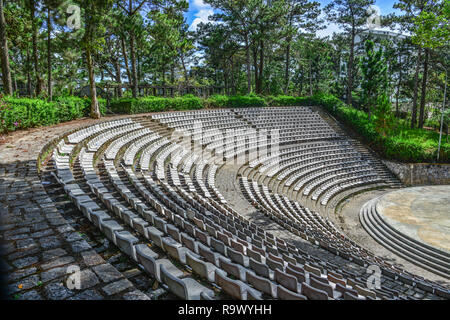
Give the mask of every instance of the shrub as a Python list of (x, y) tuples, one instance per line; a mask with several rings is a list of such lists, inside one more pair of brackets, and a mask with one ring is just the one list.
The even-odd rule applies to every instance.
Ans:
[[(49, 102), (41, 99), (6, 97), (0, 98), (0, 132), (5, 132), (47, 125), (52, 125), (60, 122), (67, 121), (83, 117), (89, 115), (90, 107), (90, 99), (68, 96), (63, 97), (56, 97), (53, 101)], [(99, 99), (100, 110), (103, 115), (106, 111), (106, 101), (103, 99)]]
[(265, 99), (259, 96), (252, 94), (247, 95), (237, 95), (233, 96), (221, 95), (214, 95), (209, 98), (205, 101), (206, 106), (212, 108), (230, 108), (253, 107), (264, 107), (268, 105)]
[[(363, 139), (381, 153), (386, 158), (406, 162), (436, 162), (438, 142), (438, 132), (421, 129), (410, 129), (407, 123), (401, 119), (389, 118), (389, 128), (379, 128), (380, 123), (386, 124), (387, 119), (379, 119), (380, 115), (373, 117), (372, 121), (368, 121), (368, 116), (366, 112), (354, 108), (347, 105), (337, 98), (329, 94), (316, 94), (310, 98), (311, 105), (321, 105), (337, 118), (361, 135)], [(450, 143), (443, 142), (441, 146), (440, 161), (447, 162), (450, 160)], [(384, 118), (388, 112), (387, 108), (387, 103), (380, 100), (380, 108), (385, 108), (382, 113)]]
[(301, 106), (308, 105), (310, 101), (309, 97), (298, 97), (282, 95), (277, 95), (279, 96), (270, 96), (266, 98), (266, 99), (271, 106)]
[(204, 107), (201, 99), (192, 95), (187, 96), (170, 98), (158, 97), (148, 97), (136, 99), (131, 98), (119, 99), (114, 100), (110, 103), (110, 107), (113, 112), (119, 113), (132, 114), (150, 112), (157, 112), (173, 110), (185, 110), (200, 109)]

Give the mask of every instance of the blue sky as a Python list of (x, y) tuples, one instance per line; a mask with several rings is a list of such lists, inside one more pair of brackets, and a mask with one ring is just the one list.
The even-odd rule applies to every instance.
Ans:
[[(186, 14), (186, 19), (189, 26), (191, 30), (195, 30), (197, 24), (201, 22), (207, 22), (208, 16), (213, 14), (214, 11), (212, 7), (203, 2), (203, 0), (189, 0), (189, 10)], [(397, 12), (399, 11), (393, 8), (393, 4), (397, 1), (389, 0), (376, 0), (375, 4), (380, 10), (380, 14), (385, 15), (393, 12)], [(325, 30), (320, 31), (318, 35), (323, 36), (331, 35), (334, 32), (340, 31), (337, 25), (329, 24)], [(317, 0), (323, 7), (332, 1), (330, 0)]]

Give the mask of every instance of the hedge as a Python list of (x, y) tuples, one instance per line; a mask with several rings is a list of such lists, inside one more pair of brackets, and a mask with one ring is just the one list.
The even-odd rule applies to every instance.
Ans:
[[(364, 140), (368, 143), (385, 158), (405, 162), (435, 162), (437, 157), (438, 142), (439, 136), (437, 132), (420, 129), (410, 129), (406, 123), (398, 119), (394, 119), (394, 124), (389, 136), (383, 136), (376, 131), (375, 124), (376, 116), (369, 122), (367, 113), (349, 106), (334, 96), (327, 94), (317, 94), (304, 101), (311, 105), (318, 105), (323, 107), (331, 114), (361, 135)], [(440, 153), (440, 162), (450, 162), (450, 143), (446, 143), (443, 138)]]
[[(53, 101), (49, 102), (44, 100), (27, 98), (3, 97), (0, 100), (0, 133), (3, 133), (16, 130), (55, 124), (62, 122), (84, 117), (89, 116), (90, 110), (90, 98), (68, 97), (58, 97)], [(103, 99), (99, 99), (100, 110), (103, 115), (106, 111), (106, 101)]]
[(130, 98), (116, 99), (110, 102), (110, 110), (116, 113), (132, 114), (150, 112), (174, 111), (181, 110), (189, 110), (205, 108), (221, 108), (226, 107), (230, 108), (245, 107), (263, 107), (268, 105), (264, 98), (254, 95), (237, 96), (215, 95), (212, 96), (207, 99), (202, 99), (189, 94), (181, 97), (168, 98), (151, 96), (137, 99)]
[(151, 112), (158, 112), (172, 110), (186, 110), (199, 109), (203, 108), (203, 103), (201, 99), (192, 95), (188, 95), (181, 97), (168, 98), (160, 97), (152, 97), (154, 96), (136, 99), (132, 98), (116, 99), (111, 101), (110, 106), (111, 111), (116, 113), (133, 114)]
[(205, 101), (206, 106), (212, 108), (218, 108), (225, 107), (230, 108), (253, 107), (264, 107), (268, 105), (268, 102), (262, 97), (252, 94), (247, 95), (237, 95), (233, 96), (221, 95), (214, 95), (209, 98)]

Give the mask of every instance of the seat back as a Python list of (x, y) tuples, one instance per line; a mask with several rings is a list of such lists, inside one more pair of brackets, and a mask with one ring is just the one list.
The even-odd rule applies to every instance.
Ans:
[(202, 261), (193, 256), (190, 252), (186, 252), (186, 263), (191, 267), (193, 271), (202, 277), (208, 279), (208, 274), (206, 264)]
[(242, 300), (243, 298), (243, 289), (239, 284), (239, 283), (231, 279), (224, 275), (223, 271), (216, 269), (215, 272), (215, 281), (222, 289), (225, 292), (232, 297), (236, 299)]
[(277, 288), (277, 298), (283, 300), (307, 300), (307, 297), (301, 294), (296, 293), (289, 290), (280, 285), (278, 285)]
[(165, 269), (163, 265), (160, 265), (160, 269), (161, 281), (169, 287), (170, 291), (171, 291), (180, 298), (186, 300), (188, 299), (188, 294), (186, 286), (184, 282), (178, 278), (177, 278), (172, 275)]

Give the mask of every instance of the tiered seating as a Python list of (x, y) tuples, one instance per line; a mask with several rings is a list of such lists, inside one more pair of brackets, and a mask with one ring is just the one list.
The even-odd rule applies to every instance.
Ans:
[[(249, 121), (259, 129), (278, 126), (282, 132), (280, 136), (283, 144), (294, 142), (338, 137), (320, 117), (306, 108), (296, 115), (299, 108), (274, 108), (274, 111), (264, 111), (263, 118), (256, 119), (256, 110), (219, 110), (155, 114), (152, 118), (162, 125), (191, 134), (192, 140), (200, 143), (199, 151), (207, 149), (214, 152), (205, 154), (191, 149), (190, 145), (170, 137), (170, 130), (155, 131), (129, 119), (109, 122), (71, 134), (67, 142), (59, 143), (53, 154), (59, 179), (68, 195), (88, 219), (98, 227), (109, 239), (153, 277), (182, 299), (215, 299), (213, 288), (219, 288), (230, 297), (238, 299), (380, 299), (406, 296), (410, 280), (432, 292), (445, 292), (442, 288), (415, 277), (377, 258), (340, 233), (331, 222), (280, 193), (272, 192), (268, 186), (242, 176), (241, 182), (244, 192), (255, 207), (295, 235), (362, 266), (376, 263), (393, 282), (400, 276), (407, 280), (397, 282), (402, 291), (386, 288), (366, 290), (364, 279), (339, 267), (308, 254), (289, 241), (274, 236), (232, 209), (214, 184), (221, 159), (230, 159), (256, 148), (252, 137), (246, 136)], [(292, 145), (256, 160), (252, 159), (250, 172), (274, 170), (274, 179), (278, 174), (274, 161), (278, 156), (288, 168), (311, 156), (311, 162), (302, 162), (302, 165), (323, 161), (323, 170), (327, 169), (324, 158), (313, 159), (313, 150), (323, 149), (353, 151), (342, 139), (330, 142)], [(314, 177), (312, 167), (304, 167), (310, 180), (305, 180), (305, 185), (333, 173), (330, 168)], [(222, 135), (227, 129), (237, 130), (236, 145), (223, 143), (227, 137)], [(357, 167), (355, 161), (355, 168), (339, 171), (347, 177), (346, 183), (355, 183)], [(324, 189), (322, 199), (333, 196), (336, 189)], [(194, 126), (199, 124), (207, 131), (199, 137)], [(279, 121), (268, 122), (272, 115), (282, 113)], [(275, 140), (270, 140), (259, 145), (272, 146)], [(343, 175), (334, 186), (342, 188)], [(303, 121), (302, 127), (296, 128), (293, 123)], [(193, 274), (203, 278), (200, 283)], [(324, 180), (324, 184), (335, 180)], [(293, 136), (304, 135), (298, 139)]]
[(258, 129), (266, 129), (272, 131), (279, 131), (280, 143), (291, 143), (297, 141), (308, 141), (320, 139), (338, 138), (339, 136), (320, 116), (318, 113), (314, 112), (308, 107), (274, 107), (270, 108), (255, 108), (235, 109), (235, 111)]
[(373, 166), (370, 160), (354, 149), (348, 142), (336, 141), (306, 143), (296, 147), (287, 148), (269, 157), (264, 157), (259, 161), (253, 161), (247, 175), (252, 176), (258, 174), (259, 180), (271, 187), (277, 192), (283, 192), (285, 187), (294, 199), (300, 196), (304, 196), (323, 205), (327, 205), (330, 199), (345, 190), (365, 185), (369, 188), (375, 184), (389, 186), (385, 181), (385, 176), (378, 173)]

